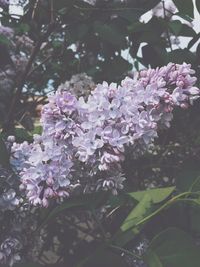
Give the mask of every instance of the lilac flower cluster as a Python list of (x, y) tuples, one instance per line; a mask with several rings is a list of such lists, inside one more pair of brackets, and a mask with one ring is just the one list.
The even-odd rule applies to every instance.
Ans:
[[(188, 64), (179, 65), (170, 63), (165, 67), (141, 71), (135, 79), (125, 78), (118, 87), (114, 82), (109, 85), (105, 82), (96, 86), (86, 100), (82, 97), (78, 98), (62, 87), (49, 97), (49, 103), (43, 107), (41, 121), (44, 130), (41, 136), (36, 136), (33, 144), (29, 144), (28, 155), (21, 150), (28, 144), (13, 145), (12, 161), (20, 173), (22, 183), (21, 187), (25, 190), (27, 196), (32, 204), (47, 206), (51, 198), (62, 198), (70, 195), (77, 186), (96, 189), (102, 188), (106, 190), (111, 189), (115, 194), (117, 189), (121, 189), (124, 178), (121, 174), (121, 163), (126, 157), (126, 151), (131, 149), (133, 155), (137, 155), (148, 149), (158, 135), (158, 131), (163, 128), (169, 127), (172, 119), (172, 113), (175, 106), (186, 108), (199, 96), (199, 89), (194, 86), (196, 78), (190, 75), (195, 73)], [(17, 165), (18, 158), (21, 163)], [(85, 181), (82, 177), (87, 177)]]
[(0, 35), (3, 35), (7, 37), (8, 38), (12, 38), (14, 34), (14, 32), (12, 28), (1, 25), (0, 28)]
[(21, 244), (18, 239), (10, 237), (8, 237), (8, 238), (4, 240), (0, 247), (0, 264), (4, 264), (6, 263), (10, 266), (12, 266), (21, 259), (21, 258), (18, 252), (21, 248)]
[[(0, 166), (0, 182), (1, 186), (0, 199), (0, 224), (1, 228), (0, 245), (0, 264), (6, 264), (9, 266), (13, 266), (13, 264), (20, 260), (20, 252), (22, 248), (22, 244), (19, 240), (19, 232), (24, 234), (24, 228), (22, 232), (17, 229), (17, 225), (16, 218), (21, 216), (20, 209), (20, 205), (22, 202), (22, 197), (19, 192), (19, 180), (17, 176), (10, 170), (4, 168)], [(30, 227), (28, 227), (28, 228), (30, 232)], [(26, 220), (23, 218), (24, 222)], [(22, 224), (19, 225), (22, 227)]]
[[(34, 45), (34, 42), (25, 34), (21, 34), (10, 27), (2, 25), (0, 25), (0, 36), (4, 37), (6, 42), (6, 46), (2, 47), (5, 55), (5, 59), (2, 62), (0, 73), (0, 122), (4, 124), (13, 94), (15, 87), (16, 82), (19, 78), (26, 67), (27, 63), (29, 59), (29, 56)], [(19, 114), (17, 118), (26, 129), (31, 130), (33, 124), (30, 117), (28, 113), (21, 119), (21, 112), (16, 112)], [(9, 6), (9, 1), (0, 1), (0, 6), (8, 4)]]
[(10, 3), (10, 0), (0, 0), (0, 7), (5, 8), (3, 7), (8, 7)]
[(79, 97), (83, 96), (84, 97), (88, 97), (91, 92), (95, 87), (95, 83), (93, 81), (91, 77), (90, 77), (85, 73), (81, 73), (79, 74), (73, 75), (70, 80), (65, 82), (65, 83), (60, 85), (58, 88), (58, 90), (66, 90)]

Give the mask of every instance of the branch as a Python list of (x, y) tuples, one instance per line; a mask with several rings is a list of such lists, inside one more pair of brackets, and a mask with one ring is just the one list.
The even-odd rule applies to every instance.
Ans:
[(33, 8), (32, 17), (31, 15), (33, 21), (33, 18), (34, 20), (36, 10), (39, 2), (39, 0), (36, 0)]
[(27, 75), (27, 77), (29, 77), (37, 70), (44, 64), (53, 56), (51, 55), (48, 56), (48, 57), (44, 59), (41, 63), (31, 70), (30, 71)]
[[(173, 51), (172, 46), (172, 45), (169, 32), (168, 28), (167, 27), (166, 31), (168, 42), (169, 42), (170, 50)], [(164, 20), (167, 21), (166, 10), (164, 0), (162, 2), (164, 14)]]
[(3, 131), (9, 130), (11, 127), (13, 123), (13, 114), (15, 110), (16, 105), (20, 99), (21, 94), (27, 77), (29, 73), (31, 70), (32, 65), (37, 55), (40, 50), (42, 43), (47, 39), (54, 29), (55, 25), (56, 24), (49, 24), (49, 26), (46, 32), (47, 33), (44, 33), (38, 41), (33, 49), (30, 57), (25, 69), (20, 78), (18, 82), (16, 87), (15, 92), (11, 101), (11, 103), (9, 111), (3, 129)]

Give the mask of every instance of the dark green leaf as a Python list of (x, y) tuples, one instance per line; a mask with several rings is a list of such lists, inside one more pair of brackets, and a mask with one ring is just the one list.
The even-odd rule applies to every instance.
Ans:
[(195, 62), (196, 58), (194, 54), (194, 53), (191, 52), (187, 49), (178, 49), (174, 50), (168, 53), (167, 58), (168, 56), (168, 62), (172, 62), (176, 63), (181, 64), (184, 62), (190, 62), (192, 64)]
[(192, 37), (193, 37), (197, 34), (196, 33), (193, 28), (192, 28), (189, 26), (185, 24), (183, 24), (181, 29), (179, 33), (179, 36)]
[(118, 79), (123, 76), (123, 74), (130, 70), (131, 70), (132, 66), (129, 62), (121, 57), (115, 57), (115, 58), (108, 60), (102, 63), (101, 68), (103, 69), (104, 77), (107, 81), (112, 81), (118, 77)]
[(23, 128), (15, 128), (15, 136), (17, 140), (17, 141), (21, 142), (26, 141), (32, 141), (33, 136), (25, 129)]
[(149, 251), (155, 253), (164, 267), (188, 267), (186, 266), (195, 267), (199, 267), (200, 257), (200, 249), (195, 245), (193, 240), (190, 235), (179, 229), (173, 228), (169, 228), (158, 235), (153, 239), (151, 243), (147, 252), (147, 259)]
[(10, 40), (5, 36), (0, 34), (0, 43), (5, 45), (9, 45), (10, 44)]
[(195, 1), (198, 12), (200, 13), (200, 0), (197, 0)]
[(107, 250), (101, 250), (97, 252), (93, 254), (93, 255), (83, 262), (77, 265), (79, 266), (76, 267), (128, 267), (128, 265), (123, 257), (119, 255), (114, 253)]
[(126, 41), (125, 36), (121, 33), (119, 31), (114, 25), (101, 24), (100, 22), (95, 22), (94, 26), (94, 30), (96, 34), (97, 34), (104, 40), (108, 42), (113, 45), (119, 46), (122, 48), (126, 45)]
[(18, 34), (19, 33), (26, 33), (30, 31), (30, 26), (29, 25), (25, 23), (21, 23), (21, 25), (20, 23), (16, 30)]
[(197, 33), (189, 43), (188, 45), (188, 49), (189, 49), (198, 41), (200, 37), (200, 33), (198, 33), (198, 35)]
[(104, 192), (99, 192), (101, 193), (89, 194), (83, 195), (74, 197), (70, 199), (67, 199), (67, 201), (56, 207), (47, 217), (40, 227), (41, 227), (49, 221), (57, 216), (62, 212), (69, 209), (74, 208), (80, 207), (85, 208), (90, 210), (94, 209), (101, 204), (104, 203), (107, 198), (108, 194)]
[(199, 180), (200, 174), (200, 169), (196, 166), (191, 163), (190, 165), (189, 163), (183, 167), (181, 172), (178, 175), (176, 181), (177, 189), (183, 192), (191, 191), (192, 188), (192, 191), (199, 191), (200, 189), (200, 184)]
[(0, 165), (1, 165), (6, 168), (9, 168), (10, 164), (9, 163), (9, 155), (5, 144), (1, 136), (0, 137)]
[(175, 21), (170, 21), (168, 25), (169, 25), (169, 27), (176, 36), (178, 36), (181, 30), (183, 25), (182, 24), (179, 20), (173, 20)]
[(149, 267), (163, 267), (163, 266), (159, 258), (154, 252), (149, 249), (147, 253), (146, 253), (144, 257), (144, 261), (147, 262)]
[(177, 7), (180, 13), (183, 13), (184, 15), (188, 15), (193, 18), (194, 16), (194, 10), (193, 1), (191, 0), (173, 0), (174, 3)]

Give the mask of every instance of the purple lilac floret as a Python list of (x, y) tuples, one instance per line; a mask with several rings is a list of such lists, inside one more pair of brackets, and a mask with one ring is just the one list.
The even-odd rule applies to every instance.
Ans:
[(13, 37), (14, 33), (13, 29), (9, 27), (3, 26), (1, 24), (0, 29), (0, 35), (3, 35), (7, 37), (8, 38), (9, 38)]
[(192, 76), (194, 72), (189, 64), (185, 63), (181, 65), (170, 63), (166, 66), (159, 68), (141, 71), (136, 78), (132, 79), (127, 77), (118, 85), (114, 83), (109, 84), (105, 82), (96, 86), (87, 99), (73, 95), (68, 89), (61, 87), (54, 94), (49, 97), (49, 103), (45, 105), (42, 111), (41, 121), (43, 128), (42, 136), (36, 136), (33, 144), (28, 145), (27, 154), (23, 150), (28, 144), (13, 145), (11, 162), (21, 175), (21, 188), (25, 190), (27, 197), (33, 205), (38, 205), (48, 206), (50, 199), (55, 198), (60, 199), (70, 195), (77, 186), (83, 187), (85, 191), (104, 189), (109, 189), (116, 193), (118, 189), (123, 188), (124, 177), (121, 173), (121, 163), (125, 158), (127, 149), (131, 150), (133, 155), (137, 155), (148, 149), (158, 135), (159, 130), (170, 126), (174, 107), (187, 108), (199, 97), (199, 89), (195, 86), (196, 78)]
[(8, 7), (10, 3), (10, 1), (8, 0), (0, 0), (0, 7), (4, 7), (2, 8), (7, 7)]

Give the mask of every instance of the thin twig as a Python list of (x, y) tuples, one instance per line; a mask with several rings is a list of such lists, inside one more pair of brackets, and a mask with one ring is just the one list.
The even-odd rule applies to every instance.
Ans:
[[(167, 27), (166, 31), (168, 42), (169, 42), (170, 50), (173, 51), (172, 46), (172, 45), (169, 32), (168, 28)], [(162, 1), (164, 16), (164, 20), (167, 21), (166, 18), (167, 18), (166, 14), (166, 10), (164, 0)]]
[(120, 247), (114, 245), (110, 245), (110, 247), (118, 250), (126, 254), (138, 259), (141, 260), (141, 257), (138, 255), (130, 251)]
[(104, 7), (106, 8), (100, 7), (93, 7), (89, 8), (85, 7), (81, 7), (77, 5), (73, 5), (74, 8), (79, 9), (83, 11), (88, 11), (92, 10), (91, 11), (95, 10), (108, 11), (119, 11), (130, 10), (145, 11), (145, 9), (140, 8), (128, 7), (114, 8)]
[(51, 15), (51, 23), (54, 23), (54, 9), (53, 0), (51, 0), (50, 5), (51, 5), (50, 9)]
[(19, 100), (25, 83), (27, 76), (29, 73), (31, 69), (31, 67), (37, 55), (40, 50), (42, 44), (49, 36), (52, 32), (55, 26), (55, 24), (49, 24), (49, 26), (47, 30), (41, 37), (36, 44), (32, 51), (31, 55), (27, 64), (25, 70), (20, 78), (18, 82), (11, 102), (10, 107), (5, 124), (3, 128), (4, 131), (8, 130), (12, 125), (13, 123), (13, 114), (15, 110), (16, 104), (17, 104)]
[(38, 69), (52, 57), (52, 55), (49, 55), (48, 57), (44, 59), (41, 63), (34, 68), (27, 74), (27, 79), (29, 77)]
[(36, 12), (37, 7), (39, 2), (39, 0), (36, 0), (33, 8), (32, 17), (31, 15), (32, 21), (34, 19)]

